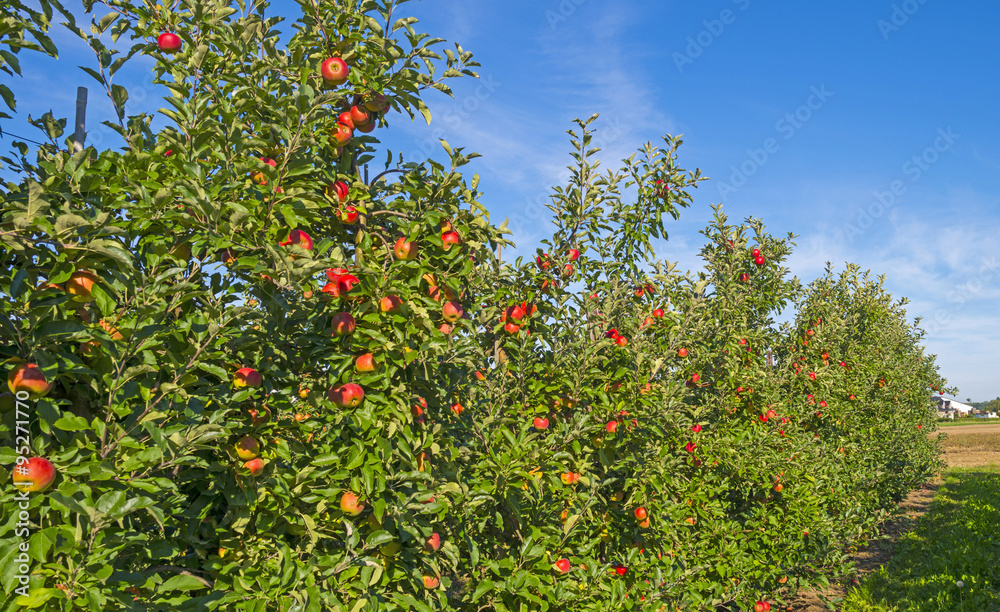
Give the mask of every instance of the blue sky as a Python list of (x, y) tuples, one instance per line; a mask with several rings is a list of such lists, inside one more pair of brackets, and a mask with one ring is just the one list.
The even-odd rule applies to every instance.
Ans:
[[(483, 201), (497, 222), (510, 217), (519, 254), (531, 253), (545, 234), (543, 205), (552, 185), (565, 182), (571, 119), (598, 113), (606, 166), (666, 133), (685, 135), (679, 163), (712, 178), (695, 191), (695, 207), (684, 211), (657, 253), (687, 269), (699, 269), (700, 230), (711, 220), (711, 204), (721, 202), (732, 220), (757, 215), (777, 237), (795, 232), (798, 246), (788, 265), (805, 282), (821, 274), (828, 260), (840, 271), (848, 260), (887, 277), (889, 291), (910, 298), (909, 314), (923, 317), (929, 351), (938, 355), (943, 374), (959, 389), (958, 399), (980, 401), (1000, 396), (1000, 313), (1000, 171), (1000, 116), (997, 112), (999, 40), (992, 30), (1000, 18), (1000, 5), (989, 3), (946, 3), (941, 0), (876, 1), (847, 0), (837, 3), (767, 3), (760, 0), (710, 0), (699, 2), (660, 2), (577, 0), (481, 2), (426, 0), (406, 4), (400, 9), (420, 18), (422, 30), (463, 45), (482, 65), (479, 79), (454, 82), (455, 99), (433, 92), (427, 98), (435, 119), (431, 126), (399, 116), (382, 138), (388, 148), (414, 156), (439, 156), (437, 138), (485, 155), (469, 167), (482, 176)], [(59, 37), (66, 60), (58, 65), (21, 54), (27, 77), (15, 85), (20, 107), (37, 115), (51, 108), (57, 116), (72, 117), (76, 84), (91, 87), (88, 125), (111, 115), (110, 107), (75, 64), (91, 62), (68, 37)], [(131, 112), (153, 112), (160, 106), (139, 62), (127, 73)], [(3, 130), (31, 136), (20, 118), (3, 122)], [(92, 126), (89, 142), (113, 143)], [(286, 3), (277, 3), (269, 14), (286, 14)]]

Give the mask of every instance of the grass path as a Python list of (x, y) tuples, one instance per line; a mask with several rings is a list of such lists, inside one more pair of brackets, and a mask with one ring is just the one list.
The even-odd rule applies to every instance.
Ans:
[(915, 491), (900, 505), (905, 513), (884, 528), (882, 534), (853, 555), (861, 582), (855, 586), (834, 584), (824, 592), (803, 593), (788, 609), (797, 612), (818, 612), (832, 610), (847, 612), (914, 612), (919, 611), (1000, 612), (1000, 427), (973, 423), (940, 430), (945, 436), (942, 445), (949, 468), (924, 489)]

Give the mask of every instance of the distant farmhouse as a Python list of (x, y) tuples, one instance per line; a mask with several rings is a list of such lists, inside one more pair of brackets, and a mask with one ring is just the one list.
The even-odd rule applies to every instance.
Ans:
[(952, 419), (973, 416), (984, 418), (996, 418), (997, 414), (983, 410), (978, 410), (966, 404), (938, 395), (933, 395), (931, 399), (936, 403), (938, 418), (950, 418)]

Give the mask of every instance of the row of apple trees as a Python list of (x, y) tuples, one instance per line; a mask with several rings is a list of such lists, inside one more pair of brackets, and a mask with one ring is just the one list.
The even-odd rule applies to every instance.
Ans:
[[(768, 234), (759, 219), (732, 225), (720, 210), (705, 232), (704, 273), (681, 272), (654, 253), (703, 177), (678, 167), (679, 138), (645, 146), (615, 170), (599, 168), (590, 120), (578, 122), (572, 134), (571, 180), (552, 195), (553, 234), (535, 258), (500, 261), (497, 248), (512, 246), (479, 200), (478, 179), (461, 173), (475, 155), (445, 146), (447, 163), (394, 157), (377, 139), (401, 115), (431, 117), (422, 97), (477, 67), (469, 52), (419, 32), (399, 0), (298, 1), (295, 18), (270, 17), (265, 4), (184, 0), (164, 5), (113, 0), (83, 7), (88, 25), (49, 1), (38, 11), (14, 5), (3, 17), (44, 38), (55, 10), (95, 53), (87, 70), (114, 105), (118, 148), (69, 152), (65, 121), (46, 114), (33, 121), (45, 143), (33, 149), (20, 142), (0, 159), (10, 179), (0, 190), (0, 351), (12, 392), (1, 398), (2, 428), (11, 442), (0, 450), (1, 492), (0, 571), (5, 610), (450, 610), (767, 609), (797, 590), (848, 572), (844, 554), (937, 466), (927, 391), (943, 383), (915, 325), (878, 280), (852, 266), (803, 286), (783, 267), (793, 243)], [(129, 114), (128, 92), (115, 75), (140, 58), (149, 59), (164, 105), (157, 115)], [(8, 49), (56, 53), (50, 42), (31, 44), (5, 34)], [(17, 67), (16, 54), (5, 53), (3, 67)]]

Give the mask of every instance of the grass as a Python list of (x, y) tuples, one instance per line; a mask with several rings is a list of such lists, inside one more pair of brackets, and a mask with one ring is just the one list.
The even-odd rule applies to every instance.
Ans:
[(964, 419), (954, 420), (940, 421), (937, 423), (938, 427), (956, 427), (976, 425), (996, 425), (1000, 426), (1000, 418), (990, 419), (962, 418)]
[(843, 612), (926, 612), (934, 611), (979, 612), (1000, 611), (1000, 466), (953, 468), (943, 473), (944, 482), (928, 511), (901, 540), (890, 563), (867, 577), (862, 584), (849, 592), (843, 603)]

